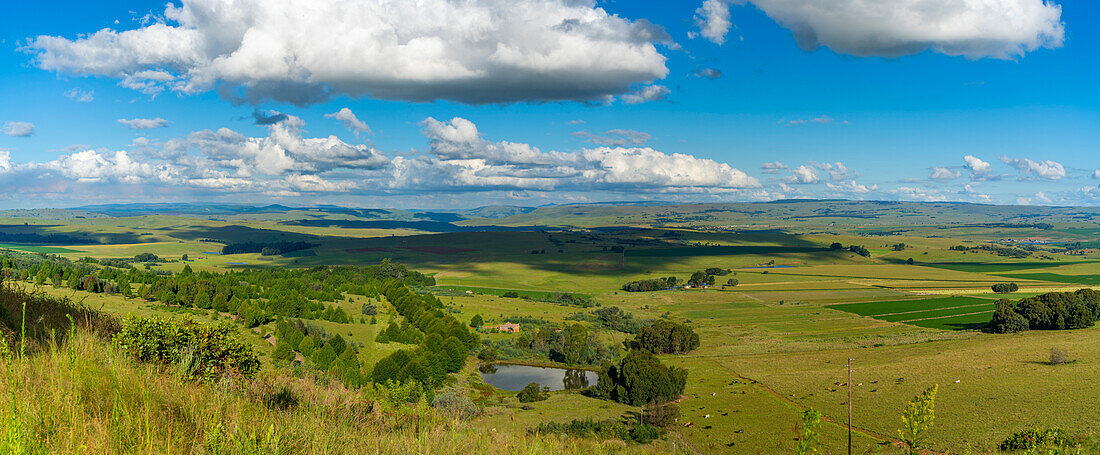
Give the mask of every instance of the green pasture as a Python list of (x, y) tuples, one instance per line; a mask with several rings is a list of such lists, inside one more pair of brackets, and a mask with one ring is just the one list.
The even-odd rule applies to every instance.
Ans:
[(1028, 280), (1044, 281), (1053, 282), (1079, 284), (1093, 286), (1100, 285), (1100, 275), (1066, 275), (1051, 273), (1022, 273), (1008, 274), (1002, 273), (998, 276)]
[(73, 253), (78, 251), (69, 248), (49, 246), (44, 246), (26, 245), (18, 244), (0, 243), (0, 249), (6, 249), (37, 253), (57, 254), (68, 253)]

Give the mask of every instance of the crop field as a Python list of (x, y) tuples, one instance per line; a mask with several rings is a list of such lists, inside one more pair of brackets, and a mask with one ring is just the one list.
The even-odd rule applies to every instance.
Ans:
[(1100, 275), (1066, 275), (1051, 273), (1016, 273), (1012, 274), (1000, 273), (999, 276), (1024, 280), (1030, 280), (1079, 284), (1093, 286), (1100, 285)]
[(891, 322), (900, 322), (923, 327), (957, 330), (977, 329), (989, 322), (994, 306), (992, 299), (959, 296), (955, 297), (892, 301), (881, 301), (858, 303), (827, 305), (825, 307)]

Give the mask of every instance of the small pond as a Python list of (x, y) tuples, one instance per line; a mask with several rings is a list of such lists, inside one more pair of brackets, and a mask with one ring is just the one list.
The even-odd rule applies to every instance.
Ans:
[(568, 389), (580, 389), (595, 385), (598, 378), (598, 373), (594, 371), (548, 367), (506, 364), (482, 364), (479, 369), (482, 379), (487, 383), (499, 389), (511, 391), (520, 391), (529, 383), (534, 382), (549, 388), (553, 391)]

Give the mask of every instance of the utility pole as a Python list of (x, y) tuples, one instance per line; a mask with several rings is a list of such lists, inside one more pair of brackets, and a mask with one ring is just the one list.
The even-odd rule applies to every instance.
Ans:
[(848, 455), (852, 455), (852, 370), (851, 366), (854, 359), (849, 356), (847, 366), (848, 380), (847, 384), (848, 388), (848, 398), (847, 402), (848, 414)]

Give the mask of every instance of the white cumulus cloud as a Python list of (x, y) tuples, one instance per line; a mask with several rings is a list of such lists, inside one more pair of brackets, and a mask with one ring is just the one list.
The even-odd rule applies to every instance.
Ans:
[(633, 93), (625, 95), (622, 98), (625, 103), (630, 104), (639, 104), (647, 102), (664, 100), (671, 92), (668, 88), (661, 85), (650, 85), (642, 88)]
[(593, 101), (628, 92), (630, 87), (666, 77), (668, 70), (656, 44), (673, 44), (665, 31), (645, 20), (632, 21), (607, 12), (590, 1), (564, 0), (422, 0), (418, 1), (382, 0), (353, 1), (339, 0), (285, 1), (257, 0), (186, 0), (166, 6), (161, 20), (126, 32), (106, 29), (73, 38), (43, 35), (30, 39), (23, 49), (33, 54), (36, 66), (59, 73), (116, 78), (121, 85), (152, 94), (164, 89), (190, 94), (218, 89), (221, 96), (252, 103), (270, 100), (306, 105), (342, 95), (413, 101), (451, 100), (473, 104), (570, 100)]
[(154, 129), (168, 126), (169, 122), (162, 118), (155, 118), (151, 119), (143, 118), (136, 118), (132, 119), (119, 119), (118, 122), (131, 129), (139, 129), (143, 130), (148, 129)]
[(964, 159), (966, 168), (970, 169), (974, 177), (975, 176), (979, 176), (988, 175), (991, 170), (991, 164), (979, 158), (970, 155), (964, 156)]
[(821, 183), (822, 180), (817, 171), (812, 168), (805, 165), (801, 165), (790, 172), (793, 174), (788, 178), (788, 182), (798, 184), (814, 184)]
[(720, 45), (724, 43), (728, 32), (732, 25), (730, 18), (730, 0), (705, 0), (702, 5), (695, 12), (695, 21), (700, 30), (699, 34), (705, 38), (715, 43)]
[(361, 133), (371, 134), (371, 130), (369, 126), (358, 118), (350, 109), (345, 107), (335, 113), (325, 114), (325, 118), (332, 118), (341, 121), (345, 127), (357, 135)]
[(929, 178), (933, 180), (952, 180), (960, 178), (962, 174), (961, 172), (952, 170), (944, 167), (934, 167), (932, 172)]
[(1017, 169), (1021, 174), (1028, 175), (1034, 175), (1040, 178), (1050, 180), (1058, 180), (1066, 176), (1066, 172), (1062, 164), (1049, 160), (1039, 161), (1035, 161), (1026, 158), (1018, 159), (1011, 159), (1007, 157), (1000, 158), (1004, 163)]
[(881, 1), (847, 0), (706, 0), (696, 15), (703, 35), (716, 42), (721, 42), (731, 25), (728, 4), (752, 3), (781, 25), (790, 29), (800, 47), (809, 51), (824, 45), (836, 52), (848, 55), (894, 57), (919, 53), (929, 49), (935, 52), (972, 59), (986, 58), (1013, 59), (1040, 48), (1056, 48), (1063, 45), (1065, 32), (1059, 5), (1047, 0), (901, 0)]

